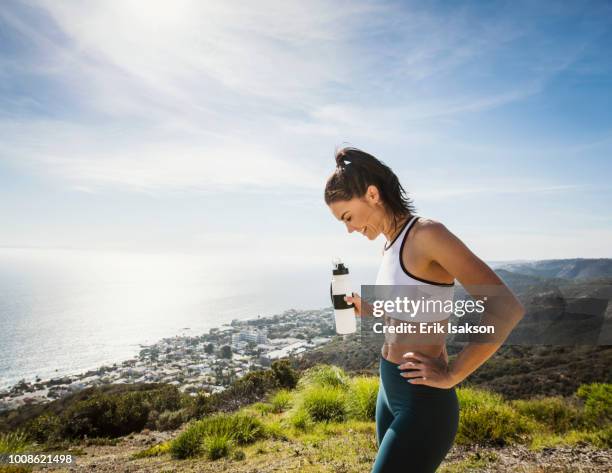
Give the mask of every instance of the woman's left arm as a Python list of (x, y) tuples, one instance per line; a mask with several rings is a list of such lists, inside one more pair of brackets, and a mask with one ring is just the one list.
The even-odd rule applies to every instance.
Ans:
[(487, 264), (479, 258), (457, 237), (441, 223), (434, 220), (426, 220), (419, 229), (420, 236), (414, 240), (419, 247), (419, 253), (428, 255), (431, 261), (437, 263), (457, 279), (469, 294), (476, 298), (480, 296), (483, 288), (494, 288), (494, 297), (490, 297), (481, 320), (482, 324), (495, 326), (495, 342), (469, 342), (458, 355), (451, 366), (444, 366), (440, 361), (416, 352), (405, 353), (404, 358), (413, 360), (400, 365), (400, 369), (411, 369), (415, 371), (402, 373), (412, 384), (422, 384), (436, 387), (449, 388), (463, 381), (497, 351), (514, 328), (526, 313), (524, 307), (512, 292)]

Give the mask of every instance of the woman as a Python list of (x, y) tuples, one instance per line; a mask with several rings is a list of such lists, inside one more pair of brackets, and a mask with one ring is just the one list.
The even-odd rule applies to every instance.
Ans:
[[(494, 272), (440, 222), (417, 216), (413, 205), (392, 170), (370, 154), (348, 146), (336, 152), (336, 170), (328, 179), (325, 189), (325, 201), (335, 217), (346, 225), (348, 232), (358, 231), (372, 241), (382, 233), (387, 241), (383, 250), (383, 260), (378, 274), (377, 285), (395, 285), (447, 291), (451, 301), (455, 278), (474, 298), (477, 291), (470, 288), (497, 287), (497, 307), (486, 312), (482, 319), (494, 323), (498, 332), (495, 342), (468, 343), (449, 367), (444, 334), (431, 336), (426, 344), (416, 335), (405, 335), (401, 341), (386, 338), (381, 350), (380, 367), (380, 382), (376, 408), (376, 432), (379, 449), (371, 473), (435, 472), (451, 447), (458, 429), (459, 409), (455, 386), (485, 362), (499, 347), (524, 314), (524, 308)], [(354, 304), (356, 314), (360, 316), (367, 312), (360, 296), (354, 293), (345, 300)], [(427, 314), (426, 322), (448, 319), (448, 314)]]

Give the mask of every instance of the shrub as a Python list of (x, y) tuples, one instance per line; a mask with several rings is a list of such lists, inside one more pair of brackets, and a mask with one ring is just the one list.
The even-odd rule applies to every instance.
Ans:
[(311, 419), (316, 422), (325, 421), (344, 421), (346, 418), (346, 394), (340, 387), (320, 386), (314, 386), (305, 391), (303, 397), (303, 407)]
[(82, 437), (86, 435), (90, 437), (118, 437), (136, 431), (140, 431), (145, 426), (148, 416), (149, 407), (144, 403), (142, 394), (137, 392), (130, 392), (117, 395), (109, 395), (103, 394), (94, 396), (89, 399), (78, 402), (68, 408), (62, 419), (63, 425), (62, 437)]
[(102, 394), (98, 394), (88, 399), (80, 401), (68, 407), (63, 416), (63, 421), (65, 421), (62, 432), (62, 437), (69, 438), (83, 437), (86, 435), (90, 437), (95, 437), (107, 435), (115, 435), (116, 417), (115, 418), (116, 406), (116, 402), (114, 398), (108, 395)]
[(224, 391), (207, 396), (203, 396), (195, 401), (196, 405), (192, 405), (195, 414), (199, 417), (219, 411), (232, 411), (261, 400), (270, 392), (280, 387), (279, 381), (275, 376), (273, 370), (259, 370), (248, 373), (244, 376), (236, 381)]
[(272, 412), (279, 413), (285, 411), (289, 407), (291, 403), (292, 395), (289, 391), (285, 389), (281, 389), (274, 394), (270, 400), (271, 404)]
[(188, 406), (187, 419), (200, 419), (209, 414), (217, 412), (229, 412), (262, 400), (271, 392), (280, 388), (293, 389), (297, 383), (298, 373), (291, 366), (288, 360), (277, 360), (272, 363), (270, 370), (259, 370), (250, 372), (233, 383), (224, 391), (208, 395), (204, 393), (199, 393), (194, 397), (189, 396), (188, 400), (184, 401)]
[(350, 417), (360, 420), (366, 421), (375, 419), (376, 404), (378, 392), (379, 382), (378, 378), (366, 376), (352, 378), (347, 396), (347, 410)]
[(38, 442), (45, 442), (51, 440), (59, 440), (61, 429), (62, 431), (62, 423), (60, 417), (53, 413), (45, 412), (26, 423), (24, 429), (30, 437)]
[(343, 369), (337, 366), (322, 364), (324, 365), (317, 365), (305, 371), (303, 375), (300, 379), (297, 385), (302, 389), (311, 386), (333, 387), (343, 389), (348, 389), (349, 385), (350, 379)]
[(584, 417), (586, 422), (592, 426), (604, 426), (609, 425), (612, 421), (612, 384), (604, 383), (592, 383), (583, 385), (578, 388), (576, 395), (580, 398), (584, 400)]
[(308, 413), (305, 409), (301, 408), (295, 410), (292, 414), (289, 419), (291, 425), (296, 429), (304, 431), (308, 429), (311, 423), (311, 420)]
[(540, 399), (522, 400), (516, 400), (511, 403), (514, 408), (521, 414), (532, 418), (539, 422), (543, 423), (553, 431), (559, 433), (565, 432), (580, 425), (582, 417), (580, 410), (575, 406), (570, 404), (560, 396), (555, 397), (548, 397)]
[(223, 443), (220, 439), (225, 437), (239, 445), (248, 444), (266, 436), (266, 428), (258, 418), (242, 413), (236, 414), (219, 414), (193, 422), (178, 436), (174, 440), (171, 447), (171, 453), (176, 458), (185, 458), (197, 456), (203, 453), (208, 453), (210, 449), (210, 444), (201, 444), (211, 438), (216, 438), (214, 445), (220, 448)]
[(280, 440), (286, 440), (288, 439), (285, 428), (283, 426), (279, 421), (272, 421), (265, 424), (266, 437), (275, 439)]
[(456, 441), (460, 444), (478, 443), (502, 446), (516, 442), (523, 436), (531, 433), (536, 429), (537, 425), (534, 421), (516, 411), (498, 394), (467, 387), (457, 389), (460, 405), (460, 421)]
[(217, 434), (206, 437), (204, 441), (204, 450), (208, 459), (215, 460), (228, 456), (232, 446), (232, 440), (228, 434)]
[(545, 447), (551, 447), (559, 445), (571, 446), (581, 443), (589, 443), (598, 448), (607, 449), (612, 448), (612, 426), (608, 426), (603, 429), (589, 431), (579, 430), (572, 430), (559, 434), (536, 434), (533, 439), (530, 448), (534, 450), (539, 450)]
[(252, 405), (251, 408), (256, 411), (262, 415), (266, 415), (272, 412), (273, 412), (273, 406), (270, 404), (262, 402), (259, 402)]
[(186, 413), (184, 409), (176, 411), (171, 411), (167, 410), (161, 413), (157, 419), (155, 425), (157, 430), (161, 431), (174, 430), (181, 426), (185, 421), (185, 417)]
[(284, 388), (293, 389), (297, 384), (299, 376), (296, 370), (292, 368), (290, 362), (287, 360), (275, 360), (271, 365), (271, 369), (277, 381), (279, 386)]
[(203, 447), (202, 443), (204, 435), (204, 430), (201, 421), (194, 421), (179, 435), (170, 443), (170, 450), (171, 456), (177, 459), (183, 459), (198, 456), (203, 452)]
[(22, 453), (26, 451), (30, 448), (31, 444), (30, 440), (26, 432), (22, 430), (5, 433), (0, 433), (0, 454)]

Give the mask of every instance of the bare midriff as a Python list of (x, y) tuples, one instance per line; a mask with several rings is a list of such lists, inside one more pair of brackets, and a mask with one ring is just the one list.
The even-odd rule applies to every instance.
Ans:
[(403, 363), (407, 360), (403, 355), (408, 352), (417, 352), (432, 357), (438, 357), (442, 354), (444, 347), (444, 343), (437, 345), (407, 345), (403, 344), (399, 345), (393, 344), (384, 344), (381, 349), (382, 357), (393, 363), (399, 364)]
[[(446, 334), (442, 333), (435, 334), (431, 333), (429, 334), (416, 334), (386, 335), (384, 344), (382, 346), (381, 351), (382, 357), (393, 363), (400, 364), (407, 360), (403, 355), (408, 352), (417, 352), (432, 357), (438, 357), (443, 353), (446, 341)], [(390, 321), (386, 317), (383, 319)]]

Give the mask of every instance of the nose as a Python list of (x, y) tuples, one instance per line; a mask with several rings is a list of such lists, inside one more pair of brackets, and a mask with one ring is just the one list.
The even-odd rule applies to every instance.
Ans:
[(346, 225), (348, 233), (350, 234), (351, 233), (356, 230), (353, 229), (355, 228), (353, 228), (347, 223)]

